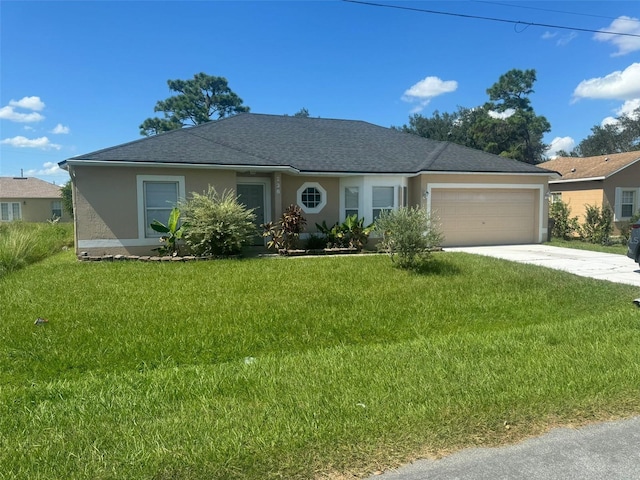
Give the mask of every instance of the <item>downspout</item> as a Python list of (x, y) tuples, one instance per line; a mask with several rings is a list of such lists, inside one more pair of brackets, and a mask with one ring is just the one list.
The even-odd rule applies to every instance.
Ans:
[(72, 191), (72, 202), (73, 214), (74, 236), (74, 248), (76, 255), (79, 255), (78, 246), (78, 236), (77, 219), (78, 215), (77, 206), (76, 181), (76, 177), (73, 165), (68, 165), (68, 171), (71, 179)]

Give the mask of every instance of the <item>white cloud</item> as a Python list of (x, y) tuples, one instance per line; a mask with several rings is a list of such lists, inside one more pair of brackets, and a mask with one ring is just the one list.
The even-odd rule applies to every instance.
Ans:
[[(25, 123), (38, 122), (44, 119), (44, 116), (36, 112), (41, 111), (45, 108), (45, 105), (39, 97), (35, 96), (25, 97), (19, 100), (10, 100), (8, 105), (0, 108), (0, 119), (4, 119), (16, 122)], [(16, 108), (20, 109), (31, 110), (29, 113), (25, 113), (16, 111)]]
[(544, 40), (548, 40), (557, 39), (555, 43), (558, 46), (565, 46), (575, 39), (579, 35), (575, 32), (571, 32), (560, 36), (555, 32), (545, 31), (541, 38)]
[(616, 117), (608, 116), (603, 119), (600, 124), (601, 127), (605, 127), (608, 125), (616, 125), (619, 123)]
[(56, 134), (66, 134), (70, 133), (70, 130), (68, 126), (64, 126), (60, 123), (56, 125), (56, 126), (51, 132), (51, 133)]
[(609, 74), (604, 77), (600, 77), (584, 80), (576, 87), (573, 94), (575, 99), (584, 98), (611, 99), (632, 100), (640, 97), (640, 63), (633, 63), (623, 71), (616, 71)]
[(598, 41), (609, 42), (619, 49), (611, 55), (614, 56), (621, 56), (635, 51), (640, 49), (640, 38), (624, 35), (615, 35), (600, 33), (605, 31), (628, 34), (640, 35), (640, 19), (626, 16), (621, 16), (613, 21), (610, 26), (600, 29), (600, 31), (594, 35), (594, 39)]
[(6, 106), (1, 108), (0, 109), (0, 119), (5, 119), (10, 121), (23, 123), (38, 122), (44, 119), (44, 116), (36, 112), (24, 113), (16, 112), (12, 106)]
[(633, 117), (632, 113), (637, 109), (640, 108), (640, 98), (633, 98), (635, 99), (627, 100), (616, 112), (618, 116), (629, 115)]
[(68, 173), (64, 170), (60, 169), (57, 163), (51, 162), (45, 162), (42, 169), (37, 170), (33, 169), (28, 170), (25, 172), (26, 176), (47, 175), (59, 175)]
[(571, 33), (562, 36), (556, 41), (556, 45), (561, 46), (565, 46), (575, 39), (578, 35), (576, 32), (569, 32)]
[(566, 152), (570, 152), (575, 146), (575, 140), (571, 137), (555, 137), (552, 141), (545, 153), (547, 157), (551, 158), (555, 158), (558, 156), (557, 153), (558, 151), (562, 150)]
[(17, 137), (8, 138), (1, 141), (0, 143), (10, 145), (17, 148), (36, 148), (44, 150), (53, 149), (60, 150), (61, 145), (51, 143), (47, 137), (41, 137), (33, 139), (29, 139), (23, 136), (15, 136)]
[(601, 122), (601, 126), (604, 127), (608, 125), (618, 125), (619, 122), (617, 117), (625, 115), (629, 116), (636, 119), (637, 115), (634, 115), (634, 111), (640, 107), (640, 98), (630, 100), (626, 101), (621, 107), (616, 110), (616, 117), (610, 116), (604, 118)]
[(36, 111), (42, 111), (46, 105), (41, 101), (40, 97), (34, 96), (29, 97), (24, 97), (17, 101), (12, 99), (9, 103), (10, 106), (15, 107)]
[(457, 88), (459, 84), (455, 81), (445, 81), (433, 76), (429, 76), (420, 81), (405, 91), (402, 97), (402, 100), (410, 103), (418, 103), (418, 105), (412, 109), (412, 113), (417, 113), (423, 109), (434, 97), (447, 93), (454, 92)]
[(509, 108), (502, 112), (493, 111), (493, 110), (488, 111), (488, 115), (493, 118), (496, 119), (506, 119), (510, 117), (514, 114), (515, 114), (515, 109)]

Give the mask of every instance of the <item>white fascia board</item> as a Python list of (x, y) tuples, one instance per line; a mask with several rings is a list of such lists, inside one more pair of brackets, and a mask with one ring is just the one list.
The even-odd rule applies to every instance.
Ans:
[(478, 172), (468, 171), (464, 172), (456, 171), (430, 171), (426, 170), (417, 173), (416, 175), (422, 174), (435, 175), (476, 175), (499, 176), (527, 175), (550, 177), (560, 177), (561, 175), (557, 172), (553, 171), (545, 172)]
[(607, 177), (601, 176), (599, 177), (592, 177), (586, 178), (559, 180), (550, 180), (548, 184), (572, 183), (580, 182), (597, 181), (603, 180)]
[(298, 170), (290, 166), (264, 166), (242, 165), (210, 164), (174, 163), (144, 162), (118, 161), (78, 160), (70, 159), (63, 162), (65, 165), (82, 166), (90, 166), (107, 167), (111, 166), (128, 167), (159, 168), (182, 168), (205, 169), (227, 170), (248, 171), (281, 171), (298, 172)]

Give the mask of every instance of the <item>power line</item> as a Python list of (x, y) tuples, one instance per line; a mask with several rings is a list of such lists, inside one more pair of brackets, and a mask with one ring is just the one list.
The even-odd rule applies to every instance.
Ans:
[(526, 27), (533, 26), (562, 29), (566, 30), (581, 31), (585, 32), (634, 37), (640, 38), (640, 34), (626, 33), (582, 28), (532, 22), (528, 22), (490, 17), (489, 17), (440, 11), (395, 5), (383, 4), (359, 0), (341, 0), (345, 2), (370, 6), (395, 9), (433, 14), (491, 21), (505, 23), (509, 23)]
[[(481, 3), (488, 4), (518, 8), (549, 12), (554, 13), (558, 13), (570, 15), (582, 16), (596, 18), (601, 18), (615, 21), (616, 17), (575, 12), (564, 11), (551, 9), (521, 5), (516, 5), (507, 3), (484, 0), (471, 0), (477, 3)], [(626, 21), (640, 23), (640, 20), (635, 19), (631, 18), (627, 18)]]

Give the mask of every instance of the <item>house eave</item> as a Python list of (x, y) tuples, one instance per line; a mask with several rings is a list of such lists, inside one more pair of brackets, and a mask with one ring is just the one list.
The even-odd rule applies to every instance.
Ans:
[(572, 183), (582, 182), (595, 181), (601, 181), (606, 179), (608, 177), (602, 176), (598, 176), (600, 177), (593, 177), (574, 179), (570, 179), (550, 180), (549, 183), (551, 184)]
[(189, 163), (139, 161), (95, 160), (76, 158), (72, 158), (59, 163), (60, 168), (67, 170), (72, 166), (119, 167), (170, 168), (188, 168), (199, 169), (232, 170), (240, 172), (280, 172), (298, 175), (331, 176), (356, 176), (371, 175), (413, 177), (424, 174), (435, 175), (469, 175), (502, 176), (525, 175), (552, 177), (559, 177), (558, 172), (515, 172), (493, 171), (437, 171), (431, 170), (409, 171), (327, 171), (305, 170), (298, 169), (289, 165), (255, 165)]
[(78, 159), (70, 159), (59, 163), (60, 168), (68, 169), (68, 166), (86, 166), (109, 167), (117, 166), (122, 167), (166, 168), (182, 168), (205, 169), (246, 171), (257, 172), (282, 172), (297, 173), (298, 170), (290, 166), (282, 165), (278, 166), (250, 165), (216, 164), (175, 163), (163, 162), (131, 161), (106, 161)]

